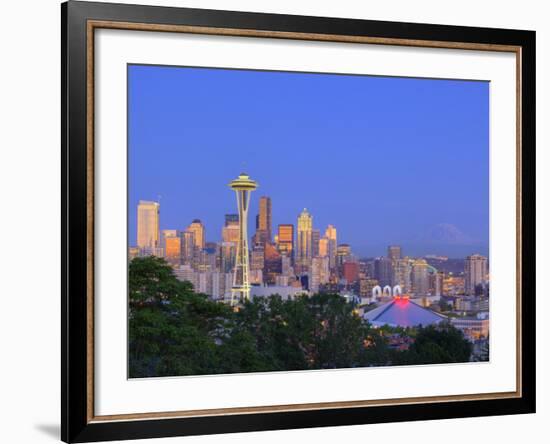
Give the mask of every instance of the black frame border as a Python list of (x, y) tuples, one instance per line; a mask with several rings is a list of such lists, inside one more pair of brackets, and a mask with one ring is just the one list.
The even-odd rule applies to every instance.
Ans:
[[(72, 1), (61, 4), (61, 118), (62, 258), (61, 285), (62, 289), (61, 382), (61, 439), (66, 442), (84, 442), (316, 427), (530, 413), (534, 413), (536, 404), (535, 383), (535, 115), (536, 104), (535, 83), (535, 31), (528, 31), (316, 17), (119, 4)], [(500, 399), (440, 402), (267, 413), (256, 413), (182, 418), (89, 422), (87, 415), (87, 276), (87, 20), (97, 20), (242, 29), (453, 42), (521, 46), (521, 99), (521, 189), (521, 267), (522, 271), (521, 342), (521, 397)]]

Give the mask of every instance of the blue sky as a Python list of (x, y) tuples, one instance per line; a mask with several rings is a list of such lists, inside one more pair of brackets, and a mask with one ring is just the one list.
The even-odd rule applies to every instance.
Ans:
[(476, 252), (487, 253), (489, 230), (489, 85), (485, 82), (218, 69), (130, 65), (128, 69), (129, 201), (128, 223), (130, 244), (136, 243), (136, 204), (140, 199), (155, 200), (161, 195), (161, 228), (183, 229), (196, 217), (206, 224), (207, 240), (219, 241), (225, 213), (236, 213), (235, 197), (226, 184), (244, 169), (261, 185), (252, 195), (249, 224), (253, 227), (259, 197), (266, 194), (272, 198), (274, 231), (279, 223), (294, 223), (304, 206), (312, 213), (315, 227), (324, 230), (329, 222), (337, 227), (339, 242), (350, 243), (354, 251), (363, 256), (383, 255), (386, 244), (401, 243), (407, 254), (419, 255), (433, 253), (459, 256)]

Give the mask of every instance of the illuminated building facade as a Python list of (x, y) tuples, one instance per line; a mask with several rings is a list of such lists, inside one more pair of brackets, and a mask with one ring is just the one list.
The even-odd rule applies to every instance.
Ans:
[(409, 258), (404, 258), (400, 259), (395, 259), (392, 264), (392, 286), (399, 285), (405, 293), (409, 293), (411, 290), (411, 275), (412, 269), (411, 262)]
[(311, 281), (309, 285), (309, 288), (311, 292), (315, 293), (319, 291), (321, 285), (329, 282), (330, 273), (329, 270), (329, 261), (328, 257), (323, 257), (317, 256), (312, 259), (311, 274)]
[(181, 263), (187, 265), (192, 265), (195, 255), (195, 246), (194, 233), (190, 231), (184, 231), (180, 233), (181, 241)]
[(486, 284), (488, 271), (487, 266), (487, 257), (475, 254), (467, 257), (465, 261), (464, 278), (465, 276), (465, 290), (466, 294), (474, 294), (477, 285)]
[(320, 235), (320, 231), (317, 229), (312, 229), (312, 257), (319, 256), (319, 251)]
[(238, 225), (239, 223), (239, 221), (238, 214), (225, 214), (224, 219), (224, 224), (225, 226), (234, 225)]
[(379, 257), (374, 260), (374, 276), (382, 287), (392, 284), (393, 265), (391, 259), (384, 257)]
[(418, 259), (413, 262), (411, 279), (412, 283), (412, 292), (417, 296), (424, 296), (428, 294), (430, 289), (429, 274), (429, 267), (427, 262), (423, 259)]
[(278, 224), (277, 244), (277, 248), (281, 254), (285, 253), (290, 258), (292, 258), (294, 247), (294, 225), (290, 224)]
[(318, 255), (322, 257), (329, 257), (328, 250), (328, 242), (329, 242), (327, 237), (322, 237), (319, 241), (319, 253)]
[(329, 260), (329, 266), (331, 270), (335, 269), (336, 265), (337, 247), (337, 232), (336, 228), (332, 225), (328, 225), (328, 226), (325, 232), (325, 236), (327, 239), (327, 249)]
[(166, 260), (171, 264), (175, 265), (179, 265), (181, 261), (181, 238), (178, 236), (171, 236), (165, 238), (165, 247), (164, 251)]
[(373, 289), (379, 285), (377, 279), (372, 279), (363, 278), (359, 279), (359, 294), (362, 299), (370, 299), (373, 292)]
[(225, 242), (231, 242), (237, 245), (239, 238), (240, 233), (239, 232), (239, 226), (238, 224), (236, 225), (232, 225), (224, 226), (222, 229), (222, 241)]
[(297, 229), (297, 248), (295, 252), (295, 262), (297, 271), (303, 273), (309, 271), (311, 265), (312, 255), (312, 231), (313, 219), (307, 209), (304, 209), (298, 218)]
[(154, 250), (160, 247), (159, 236), (160, 204), (157, 202), (140, 200), (138, 205), (137, 214), (137, 245), (140, 250), (153, 254)]
[(358, 280), (359, 276), (359, 264), (356, 262), (352, 261), (348, 261), (343, 263), (343, 276), (346, 281), (347, 281), (348, 285), (354, 283)]
[(203, 224), (199, 219), (195, 219), (189, 226), (187, 230), (193, 233), (194, 237), (194, 244), (195, 248), (201, 249), (205, 247), (205, 228)]
[(262, 233), (262, 238), (260, 239), (262, 243), (271, 242), (272, 236), (272, 207), (271, 198), (266, 196), (261, 196), (259, 202), (258, 229), (258, 231)]
[(341, 274), (343, 271), (343, 264), (348, 261), (352, 260), (352, 256), (351, 247), (349, 244), (341, 244), (337, 246), (336, 255), (336, 264), (339, 271)]
[(275, 280), (276, 276), (282, 274), (282, 270), (281, 255), (273, 244), (269, 243), (266, 243), (264, 253), (264, 282), (271, 285), (275, 284)]
[(387, 255), (390, 260), (395, 261), (401, 259), (402, 255), (401, 246), (395, 245), (392, 245), (388, 246), (388, 253)]

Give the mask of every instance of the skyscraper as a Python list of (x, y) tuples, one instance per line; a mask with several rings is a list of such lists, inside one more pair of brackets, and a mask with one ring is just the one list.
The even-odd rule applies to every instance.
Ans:
[(444, 276), (444, 273), (434, 269), (434, 271), (429, 273), (430, 290), (430, 294), (434, 296), (441, 296), (442, 292)]
[(237, 178), (230, 182), (229, 186), (236, 194), (239, 219), (239, 240), (237, 246), (233, 285), (231, 293), (231, 306), (242, 300), (248, 300), (250, 296), (249, 269), (249, 260), (248, 239), (247, 222), (250, 199), (250, 195), (258, 186), (257, 182), (251, 180), (247, 174), (241, 173)]
[(359, 264), (356, 262), (348, 261), (350, 262), (345, 262), (343, 265), (343, 275), (344, 279), (346, 279), (348, 285), (354, 283), (358, 280), (359, 276)]
[(166, 261), (174, 265), (180, 265), (181, 259), (181, 238), (178, 236), (171, 236), (165, 238), (165, 248), (164, 250)]
[(153, 254), (156, 248), (160, 247), (159, 238), (159, 230), (160, 204), (157, 202), (140, 200), (138, 205), (137, 216), (137, 244), (140, 249), (151, 254)]
[(473, 254), (475, 255), (468, 256), (465, 261), (465, 290), (466, 294), (475, 294), (475, 287), (486, 282), (488, 273), (487, 262), (487, 258), (478, 254)]
[(263, 270), (265, 263), (265, 254), (264, 245), (257, 244), (252, 247), (250, 261), (250, 270)]
[(264, 282), (271, 285), (275, 284), (275, 279), (276, 275), (281, 275), (282, 269), (281, 254), (277, 250), (274, 245), (270, 243), (266, 243), (264, 253)]
[(296, 267), (298, 272), (308, 272), (311, 266), (312, 252), (312, 217), (305, 207), (298, 218), (297, 229), (297, 248), (295, 254), (295, 259)]
[(318, 229), (313, 229), (312, 232), (312, 257), (319, 256), (319, 252), (320, 234), (320, 230)]
[(337, 246), (336, 253), (336, 263), (339, 273), (343, 273), (343, 266), (345, 262), (351, 260), (352, 258), (351, 246), (348, 244), (341, 244)]
[(237, 224), (233, 224), (227, 225), (222, 228), (222, 241), (225, 242), (232, 242), (236, 245), (237, 245), (239, 237), (239, 227), (238, 222)]
[(412, 290), (416, 297), (421, 296), (426, 296), (429, 292), (430, 285), (429, 278), (429, 267), (427, 262), (423, 259), (418, 259), (413, 262), (412, 269), (411, 279), (412, 283)]
[(318, 292), (320, 285), (325, 284), (329, 281), (330, 274), (329, 271), (329, 261), (328, 257), (323, 257), (317, 256), (312, 259), (311, 272), (311, 282), (309, 283), (309, 287), (310, 291), (314, 292)]
[(328, 248), (329, 266), (332, 271), (336, 266), (337, 244), (337, 232), (336, 228), (332, 225), (328, 225), (328, 226), (325, 232), (325, 236), (328, 241)]
[(407, 258), (403, 258), (394, 260), (392, 264), (393, 269), (392, 278), (392, 286), (399, 285), (404, 293), (409, 293), (411, 290), (411, 261)]
[(402, 255), (401, 246), (395, 245), (392, 245), (388, 246), (388, 258), (394, 261), (401, 259)]
[(220, 269), (222, 273), (230, 273), (233, 271), (235, 262), (236, 248), (237, 243), (229, 242), (222, 242), (220, 248)]
[(374, 276), (376, 280), (378, 280), (379, 284), (383, 287), (387, 285), (391, 285), (392, 281), (392, 262), (390, 258), (384, 257), (379, 257), (374, 260)]
[(271, 198), (266, 196), (261, 196), (259, 202), (259, 207), (258, 230), (259, 230), (265, 233), (265, 238), (264, 242), (271, 242), (272, 238), (272, 207)]
[(195, 247), (194, 232), (186, 230), (180, 233), (181, 241), (181, 262), (182, 264), (191, 266), (195, 264), (193, 260), (195, 256)]
[(224, 217), (225, 222), (224, 225), (227, 226), (234, 225), (238, 225), (239, 221), (238, 214), (225, 214), (225, 219)]
[(293, 270), (290, 257), (284, 252), (282, 252), (281, 255), (281, 274), (284, 276), (289, 277), (293, 274)]
[(318, 255), (322, 257), (329, 257), (328, 250), (328, 245), (329, 241), (327, 237), (322, 237), (319, 241), (319, 253)]
[(164, 249), (165, 252), (166, 243), (165, 240), (169, 237), (173, 237), (178, 236), (178, 230), (172, 229), (163, 229), (165, 230), (161, 230), (160, 237), (160, 247)]
[(291, 258), (294, 248), (294, 226), (291, 224), (278, 224), (277, 245), (280, 253), (286, 253), (289, 258)]
[(204, 248), (205, 244), (205, 227), (199, 219), (194, 219), (187, 229), (194, 234), (194, 244), (196, 248), (200, 249)]

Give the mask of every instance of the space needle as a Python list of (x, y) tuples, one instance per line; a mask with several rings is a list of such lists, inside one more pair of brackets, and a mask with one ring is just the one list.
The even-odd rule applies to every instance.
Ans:
[(249, 267), (249, 256), (247, 226), (247, 219), (251, 192), (258, 188), (258, 183), (250, 178), (246, 173), (241, 173), (238, 177), (229, 183), (229, 187), (236, 192), (239, 220), (239, 237), (236, 252), (236, 256), (231, 295), (231, 305), (233, 306), (242, 301), (249, 300), (250, 296)]

